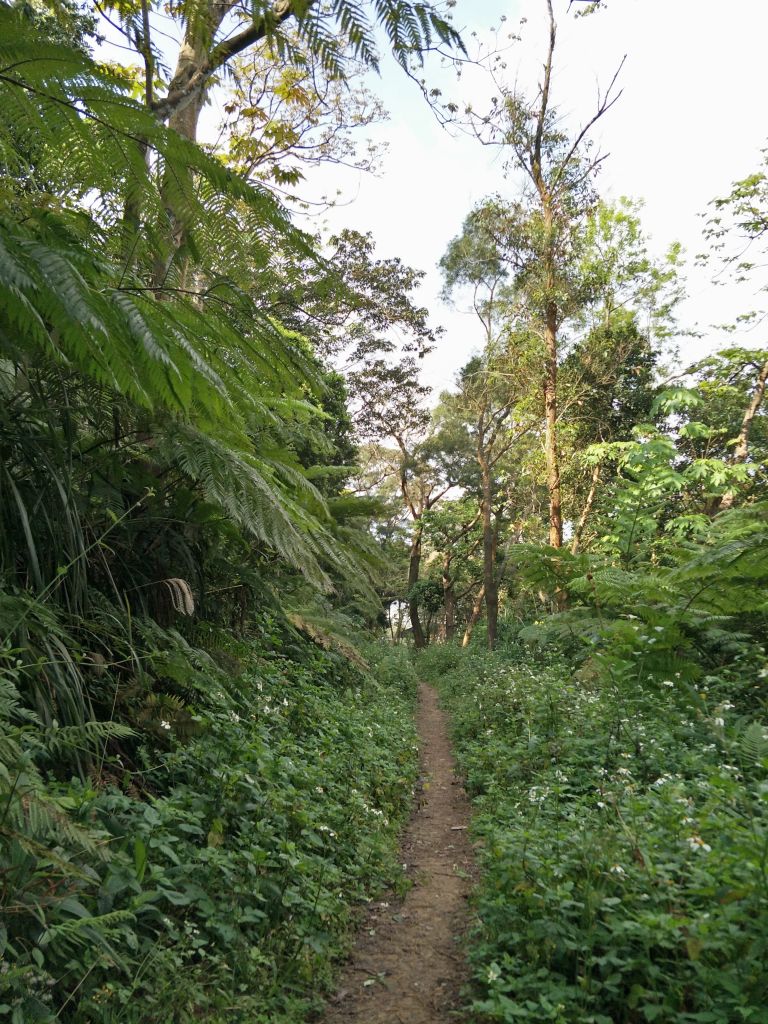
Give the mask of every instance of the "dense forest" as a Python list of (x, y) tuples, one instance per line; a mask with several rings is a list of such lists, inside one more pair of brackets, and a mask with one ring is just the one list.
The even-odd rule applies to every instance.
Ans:
[[(658, 252), (642, 224), (642, 203), (602, 196), (596, 129), (620, 108), (621, 68), (588, 111), (563, 111), (557, 89), (558, 19), (578, 17), (585, 39), (601, 5), (537, 1), (546, 25), (537, 86), (526, 91), (498, 56), (475, 53), (462, 4), (398, 0), (108, 1), (0, 0), (0, 1020), (15, 1024), (171, 1024), (197, 1021), (290, 1024), (321, 1020), (366, 905), (420, 886), (399, 852), (403, 827), (430, 797), (415, 719), (419, 688), (436, 688), (449, 719), (459, 772), (472, 803), (473, 877), (458, 1016), (397, 1017), (401, 1024), (449, 1020), (587, 1024), (768, 1023), (768, 472), (768, 347), (760, 349), (768, 215), (766, 165), (734, 169), (702, 221), (701, 260), (713, 278), (748, 281), (753, 301), (728, 328), (729, 346), (687, 359), (685, 255), (677, 242)], [(381, 156), (363, 136), (384, 114), (375, 86), (384, 62), (441, 121), (499, 153), (506, 187), (470, 206), (439, 264), (446, 300), (472, 308), (473, 351), (449, 390), (434, 389), (421, 367), (447, 340), (419, 297), (425, 270), (377, 253), (375, 237), (348, 226), (330, 235), (312, 227), (308, 184), (320, 168), (376, 169)], [(429, 60), (489, 76), (489, 103), (449, 99), (429, 81)]]

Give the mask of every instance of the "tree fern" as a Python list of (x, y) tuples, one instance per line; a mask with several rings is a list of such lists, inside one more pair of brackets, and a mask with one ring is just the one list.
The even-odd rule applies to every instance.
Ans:
[(761, 722), (753, 721), (746, 726), (740, 735), (740, 746), (745, 756), (753, 763), (757, 765), (765, 765), (768, 760), (768, 727)]

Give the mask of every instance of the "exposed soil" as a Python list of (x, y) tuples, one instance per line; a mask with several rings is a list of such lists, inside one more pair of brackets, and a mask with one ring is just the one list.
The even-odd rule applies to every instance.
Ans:
[(446, 714), (439, 708), (434, 688), (421, 684), (418, 726), (421, 742), (421, 774), (414, 811), (403, 840), (402, 857), (413, 885), (402, 902), (383, 900), (371, 906), (337, 991), (324, 1017), (324, 1024), (446, 1024), (454, 1018), (460, 989), (466, 975), (460, 942), (468, 923), (467, 899), (473, 865), (472, 848), (467, 835), (469, 803), (456, 773), (447, 730)]

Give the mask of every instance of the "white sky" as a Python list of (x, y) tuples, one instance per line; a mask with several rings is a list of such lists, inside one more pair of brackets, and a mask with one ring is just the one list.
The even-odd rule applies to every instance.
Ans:
[[(701, 216), (712, 198), (728, 193), (731, 183), (757, 169), (768, 132), (765, 103), (768, 92), (768, 63), (758, 57), (762, 45), (768, 38), (768, 3), (758, 0), (609, 0), (606, 9), (582, 20), (567, 14), (567, 0), (554, 0), (559, 29), (554, 102), (576, 122), (585, 121), (594, 110), (598, 83), (606, 87), (624, 54), (628, 56), (619, 81), (624, 95), (598, 126), (595, 138), (607, 156), (599, 181), (600, 192), (608, 199), (626, 195), (646, 201), (642, 221), (660, 255), (672, 241), (680, 240), (691, 259), (703, 249)], [(504, 181), (498, 153), (465, 138), (452, 138), (437, 123), (417, 89), (390, 60), (384, 63), (381, 79), (372, 82), (392, 116), (377, 134), (390, 144), (380, 177), (332, 171), (352, 202), (327, 216), (330, 228), (348, 226), (373, 231), (380, 257), (400, 256), (406, 263), (429, 272), (419, 298), (447, 332), (438, 350), (426, 360), (425, 379), (437, 390), (450, 386), (456, 371), (481, 342), (473, 315), (445, 307), (439, 300), (440, 277), (436, 264), (474, 202), (493, 191), (510, 192), (513, 183)], [(522, 85), (535, 87), (544, 47), (543, 0), (457, 0), (455, 24), (484, 35), (503, 13), (514, 30), (524, 14), (523, 40), (509, 52), (508, 74)], [(710, 330), (709, 324), (731, 321), (740, 310), (752, 307), (752, 295), (731, 287), (712, 287), (710, 273), (688, 265), (689, 298), (681, 312), (684, 325), (701, 329), (702, 339), (684, 338), (679, 348), (683, 364), (736, 340)], [(760, 328), (739, 338), (740, 345), (765, 345), (766, 341)], [(470, 100), (473, 86), (466, 78), (459, 96)]]

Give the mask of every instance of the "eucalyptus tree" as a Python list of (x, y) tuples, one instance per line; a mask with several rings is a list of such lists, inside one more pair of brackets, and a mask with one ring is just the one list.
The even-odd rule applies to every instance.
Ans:
[(480, 116), (469, 110), (470, 121), (479, 138), (487, 144), (500, 146), (506, 158), (506, 167), (520, 191), (512, 201), (499, 197), (479, 205), (476, 214), (496, 249), (494, 259), (505, 269), (516, 292), (517, 316), (523, 316), (540, 338), (539, 369), (545, 437), (544, 443), (549, 501), (549, 545), (560, 548), (563, 541), (563, 513), (559, 440), (558, 375), (563, 343), (562, 326), (584, 302), (583, 280), (577, 272), (583, 222), (595, 204), (594, 177), (603, 158), (590, 148), (589, 132), (616, 102), (616, 72), (605, 94), (599, 94), (595, 112), (577, 131), (568, 131), (552, 97), (557, 29), (551, 0), (545, 0), (548, 32), (541, 80), (535, 95), (529, 96), (497, 79), (495, 67), (492, 71), (497, 92), (489, 112)]
[(441, 261), (446, 295), (468, 293), (479, 325), (483, 346), (481, 354), (470, 361), (459, 374), (456, 393), (442, 395), (438, 415), (444, 423), (453, 423), (453, 432), (458, 435), (463, 426), (470, 457), (476, 461), (479, 477), (477, 484), (483, 535), (483, 594), (487, 612), (489, 648), (495, 646), (498, 615), (498, 582), (496, 562), (501, 515), (499, 470), (504, 459), (523, 435), (532, 429), (536, 421), (529, 416), (530, 406), (527, 374), (534, 349), (530, 332), (517, 327), (513, 277), (494, 229), (505, 218), (508, 208), (499, 200), (488, 200), (476, 207), (465, 220), (461, 234), (452, 240)]
[(429, 637), (421, 618), (421, 606), (426, 595), (421, 573), (424, 553), (425, 527), (431, 513), (451, 490), (454, 484), (438, 443), (430, 434), (428, 412), (420, 422), (411, 421), (392, 428), (394, 432), (381, 442), (364, 445), (361, 451), (362, 472), (359, 486), (387, 502), (392, 509), (383, 539), (395, 539), (395, 550), (404, 548), (404, 571), (393, 580), (393, 567), (398, 559), (388, 552), (388, 573), (385, 588), (390, 599), (407, 604), (414, 646), (419, 649), (427, 645)]
[(568, 322), (564, 333), (567, 338), (560, 367), (560, 411), (565, 489), (572, 512), (571, 551), (578, 551), (596, 499), (615, 468), (615, 461), (601, 459), (600, 452), (611, 452), (610, 443), (631, 441), (636, 425), (654, 421), (653, 409), (665, 360), (674, 357), (674, 343), (679, 331), (675, 312), (683, 293), (680, 246), (672, 243), (661, 258), (652, 254), (640, 220), (641, 205), (624, 198), (614, 205), (600, 201), (584, 222), (578, 271), (583, 281), (583, 305)]
[(424, 630), (420, 615), (419, 585), (423, 552), (424, 528), (424, 518), (451, 490), (455, 485), (450, 466), (446, 464), (445, 453), (439, 439), (429, 433), (411, 443), (403, 430), (399, 430), (392, 435), (397, 445), (397, 460), (396, 469), (402, 501), (412, 523), (412, 531), (410, 541), (407, 586), (407, 597), (414, 644), (418, 649), (427, 645), (428, 637)]

